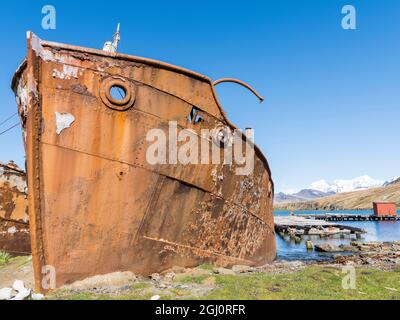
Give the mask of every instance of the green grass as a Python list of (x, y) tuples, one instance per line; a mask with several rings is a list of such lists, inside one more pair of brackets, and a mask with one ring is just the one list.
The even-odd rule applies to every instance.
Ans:
[(1, 251), (0, 254), (0, 266), (3, 266), (9, 263), (11, 258), (11, 257), (8, 253)]
[(213, 271), (214, 267), (211, 265), (207, 264), (203, 264), (199, 266), (196, 268), (208, 271)]
[(309, 267), (297, 273), (282, 275), (259, 274), (239, 276), (216, 276), (216, 282), (219, 287), (204, 299), (232, 299), (236, 300), (245, 299), (280, 300), (284, 299), (289, 300), (347, 300), (370, 299), (383, 299), (387, 300), (396, 299), (400, 299), (400, 272), (386, 272), (375, 270), (357, 269), (356, 274), (356, 289), (352, 289), (346, 290), (342, 288), (342, 280), (344, 276), (339, 269), (323, 267)]
[(204, 285), (212, 278), (215, 288), (208, 295), (200, 297), (192, 297), (190, 289), (170, 289), (162, 294), (155, 292), (148, 283), (144, 282), (135, 283), (130, 291), (120, 295), (103, 295), (88, 293), (71, 294), (67, 292), (57, 292), (48, 298), (52, 299), (81, 300), (111, 300), (115, 299), (130, 300), (140, 299), (149, 300), (151, 296), (158, 294), (164, 299), (186, 299), (190, 297), (194, 299), (229, 300), (257, 299), (264, 300), (312, 300), (316, 299), (329, 300), (352, 300), (365, 299), (400, 300), (400, 269), (390, 272), (368, 269), (356, 269), (356, 289), (346, 290), (342, 288), (342, 280), (345, 275), (340, 269), (318, 266), (310, 266), (301, 271), (290, 274), (274, 275), (266, 273), (239, 275), (205, 275), (183, 276), (177, 277), (174, 281), (175, 283)]
[(182, 275), (184, 276), (178, 276), (175, 278), (175, 282), (186, 284), (190, 283), (199, 284), (204, 283), (202, 282), (211, 276), (209, 275), (200, 275), (186, 276)]
[[(58, 290), (54, 292), (49, 294), (45, 299), (52, 300), (149, 300), (155, 294), (148, 289), (152, 286), (146, 282), (137, 282), (132, 285), (131, 289), (121, 294), (99, 294), (91, 292), (87, 292), (73, 293), (67, 290)], [(160, 295), (164, 301), (172, 298), (167, 295)]]

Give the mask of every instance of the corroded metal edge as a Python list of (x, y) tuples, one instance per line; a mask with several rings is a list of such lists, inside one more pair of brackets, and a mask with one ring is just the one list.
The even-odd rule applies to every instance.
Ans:
[(27, 135), (26, 146), (27, 155), (32, 155), (27, 157), (27, 172), (30, 172), (28, 182), (28, 200), (32, 255), (33, 261), (35, 284), (36, 290), (41, 291), (42, 272), (41, 268), (46, 265), (45, 259), (43, 235), (42, 229), (43, 229), (41, 218), (42, 218), (42, 203), (44, 200), (41, 193), (43, 189), (41, 183), (41, 165), (41, 146), (40, 142), (41, 124), (41, 98), (38, 89), (41, 76), (40, 73), (40, 61), (36, 54), (32, 48), (32, 33), (28, 32), (27, 37), (28, 54), (26, 63), (27, 73), (28, 99), (28, 109), (31, 114), (27, 119), (26, 130), (32, 134)]

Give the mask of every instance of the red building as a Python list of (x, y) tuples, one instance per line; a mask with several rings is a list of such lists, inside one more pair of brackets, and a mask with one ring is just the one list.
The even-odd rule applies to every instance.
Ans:
[(373, 205), (374, 210), (374, 214), (377, 216), (396, 216), (397, 214), (397, 212), (396, 203), (392, 202), (374, 202)]

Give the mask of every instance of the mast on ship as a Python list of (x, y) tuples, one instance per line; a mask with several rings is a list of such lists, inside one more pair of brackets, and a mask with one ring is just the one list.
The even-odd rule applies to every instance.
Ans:
[(111, 41), (106, 41), (103, 47), (103, 51), (110, 52), (114, 53), (117, 52), (118, 44), (120, 40), (120, 23), (117, 24), (117, 29), (114, 35), (112, 43)]

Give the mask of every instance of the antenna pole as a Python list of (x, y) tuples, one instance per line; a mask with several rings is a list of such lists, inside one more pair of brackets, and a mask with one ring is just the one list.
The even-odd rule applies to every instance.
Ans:
[(118, 44), (120, 40), (120, 23), (117, 24), (117, 29), (114, 35), (112, 43), (111, 41), (108, 41), (104, 44), (103, 51), (110, 52), (114, 53), (117, 52)]

